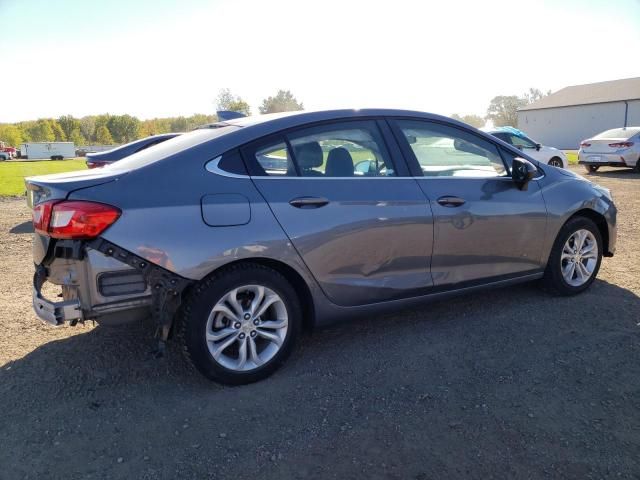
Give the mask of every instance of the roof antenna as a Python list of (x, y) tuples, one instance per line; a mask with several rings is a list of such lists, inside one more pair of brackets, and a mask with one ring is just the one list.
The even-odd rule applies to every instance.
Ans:
[(225, 110), (221, 110), (216, 112), (219, 121), (221, 121), (230, 120), (238, 118), (246, 117), (246, 115), (240, 112)]

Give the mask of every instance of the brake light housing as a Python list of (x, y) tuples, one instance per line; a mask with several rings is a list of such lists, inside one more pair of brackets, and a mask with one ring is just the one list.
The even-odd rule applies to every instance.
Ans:
[(628, 141), (624, 141), (626, 142), (619, 142), (611, 143), (610, 142), (609, 147), (616, 148), (628, 148), (633, 146), (634, 144), (635, 143)]
[(33, 210), (33, 222), (35, 231), (58, 239), (91, 239), (97, 237), (116, 221), (121, 216), (121, 211), (116, 207), (96, 202), (82, 201), (65, 201), (53, 200), (36, 205)]
[(88, 169), (100, 168), (105, 166), (108, 165), (108, 162), (97, 161), (87, 160), (86, 163)]

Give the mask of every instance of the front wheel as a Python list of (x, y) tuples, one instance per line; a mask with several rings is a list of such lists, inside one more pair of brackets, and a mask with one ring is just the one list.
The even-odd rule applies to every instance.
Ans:
[(595, 165), (585, 165), (585, 168), (588, 173), (594, 173), (599, 170), (599, 166)]
[(258, 264), (239, 264), (214, 275), (195, 288), (187, 297), (180, 321), (178, 333), (185, 354), (200, 373), (212, 380), (231, 385), (245, 384), (261, 380), (273, 373), (286, 359), (291, 352), (301, 328), (302, 321), (300, 304), (294, 289), (279, 272)]
[(552, 293), (564, 296), (575, 295), (587, 289), (595, 279), (600, 267), (602, 256), (602, 238), (598, 228), (592, 220), (584, 217), (576, 217), (569, 220), (561, 229), (553, 246), (543, 278), (543, 287)]
[(561, 159), (557, 157), (553, 157), (553, 158), (549, 160), (548, 165), (553, 166), (559, 168), (563, 168), (563, 163)]

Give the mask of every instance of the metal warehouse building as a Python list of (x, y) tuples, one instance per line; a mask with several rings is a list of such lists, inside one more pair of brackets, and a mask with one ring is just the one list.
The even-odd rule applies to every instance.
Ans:
[(626, 126), (640, 126), (640, 77), (566, 87), (536, 102), (518, 110), (518, 127), (542, 144), (562, 149), (578, 149), (581, 141), (605, 130)]

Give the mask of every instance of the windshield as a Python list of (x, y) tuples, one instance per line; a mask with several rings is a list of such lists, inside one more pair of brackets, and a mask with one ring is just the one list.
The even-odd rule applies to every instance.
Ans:
[(627, 139), (640, 132), (640, 128), (620, 128), (608, 130), (597, 135), (592, 138), (597, 139)]
[(133, 154), (119, 161), (103, 167), (104, 169), (119, 170), (129, 170), (139, 168), (150, 164), (184, 150), (218, 137), (237, 130), (240, 127), (232, 126), (226, 126), (221, 128), (197, 130), (182, 134), (176, 137), (157, 144)]

